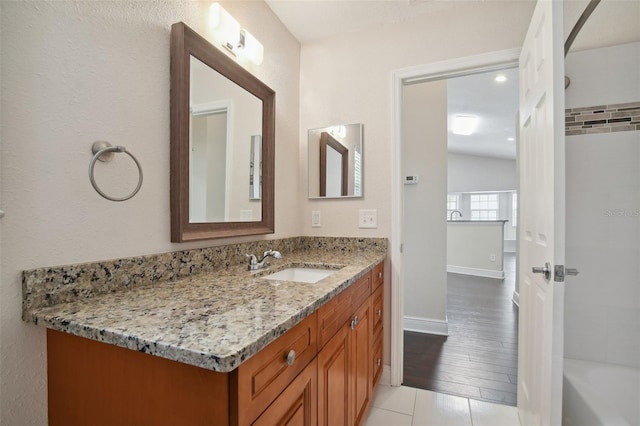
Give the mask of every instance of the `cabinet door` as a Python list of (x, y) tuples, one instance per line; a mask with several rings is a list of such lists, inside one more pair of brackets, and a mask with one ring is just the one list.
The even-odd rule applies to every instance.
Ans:
[(349, 324), (344, 324), (318, 354), (318, 426), (344, 426), (349, 425), (349, 381), (350, 335), (351, 331)]
[(350, 367), (352, 406), (352, 424), (357, 425), (361, 423), (370, 400), (371, 383), (370, 378), (371, 370), (370, 366), (372, 322), (370, 301), (368, 300), (357, 309), (354, 317), (354, 321), (350, 324), (351, 329), (350, 338), (350, 353), (351, 351)]
[(372, 394), (373, 394), (382, 374), (383, 368), (382, 362), (383, 344), (383, 337), (381, 333), (377, 338), (372, 347), (372, 357), (371, 361), (372, 371)]
[(253, 424), (256, 426), (313, 426), (317, 425), (317, 363), (314, 359), (287, 387), (261, 415)]

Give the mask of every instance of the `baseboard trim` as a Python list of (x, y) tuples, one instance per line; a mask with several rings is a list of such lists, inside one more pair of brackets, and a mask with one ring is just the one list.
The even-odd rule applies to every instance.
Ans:
[(512, 301), (515, 305), (519, 307), (519, 294), (518, 292), (514, 290), (513, 293), (512, 297)]
[(409, 316), (404, 316), (403, 321), (403, 330), (408, 331), (417, 332), (421, 333), (448, 336), (448, 320), (443, 321)]
[(447, 273), (456, 273), (460, 274), (477, 276), (491, 278), (500, 279), (504, 279), (505, 275), (504, 271), (489, 270), (477, 268), (461, 267), (462, 266), (447, 265)]

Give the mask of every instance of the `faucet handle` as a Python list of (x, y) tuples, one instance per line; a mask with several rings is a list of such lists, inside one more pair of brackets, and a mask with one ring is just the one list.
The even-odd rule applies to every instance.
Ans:
[(245, 254), (246, 259), (247, 258), (250, 258), (250, 265), (254, 265), (257, 264), (257, 259), (255, 255), (253, 254)]

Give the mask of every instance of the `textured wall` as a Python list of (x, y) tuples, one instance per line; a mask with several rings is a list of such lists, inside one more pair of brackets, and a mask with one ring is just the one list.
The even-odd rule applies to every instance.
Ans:
[[(2, 220), (1, 333), (1, 425), (46, 424), (46, 364), (45, 329), (21, 323), (21, 271), (30, 268), (116, 258), (222, 244), (231, 240), (172, 245), (169, 235), (169, 167), (170, 25), (181, 20), (205, 37), (209, 3), (186, 1), (151, 2), (143, 1), (27, 2), (1, 2), (2, 160), (1, 199), (6, 215)], [(230, 2), (224, 6), (266, 46), (263, 65), (246, 67), (277, 92), (276, 163), (276, 234), (264, 238), (280, 238), (299, 235), (297, 174), (299, 114), (299, 44), (263, 2)], [(87, 174), (92, 141), (105, 140), (128, 147), (140, 160), (146, 177), (140, 193), (127, 202), (115, 203), (101, 198), (91, 187)], [(124, 192), (136, 179), (123, 157), (112, 163), (114, 169), (103, 168), (102, 182)], [(255, 239), (246, 237), (233, 242)]]
[[(300, 169), (301, 225), (304, 235), (391, 236), (392, 178), (393, 129), (392, 72), (398, 69), (521, 46), (534, 6), (533, 2), (484, 1), (480, 2), (458, 1), (456, 7), (407, 20), (347, 34), (334, 38), (303, 45), (301, 54), (300, 143)], [(306, 200), (306, 185), (307, 180), (306, 155), (307, 129), (343, 123), (364, 123), (364, 195), (362, 199), (340, 200)], [(378, 229), (358, 229), (358, 209), (377, 209)], [(390, 287), (401, 283), (390, 283), (392, 265), (387, 265), (385, 298), (389, 313)], [(389, 362), (389, 347), (390, 314), (385, 317), (385, 363)], [(314, 209), (322, 212), (322, 228), (311, 228), (311, 213)], [(445, 252), (445, 236), (443, 232), (441, 241), (428, 241)]]

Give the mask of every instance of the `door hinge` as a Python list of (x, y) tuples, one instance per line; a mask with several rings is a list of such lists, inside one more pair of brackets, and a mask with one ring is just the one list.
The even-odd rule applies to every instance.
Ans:
[(575, 276), (579, 274), (578, 270), (574, 268), (565, 268), (564, 265), (555, 265), (554, 270), (554, 281), (557, 282), (564, 282), (565, 280), (565, 275), (570, 275)]

